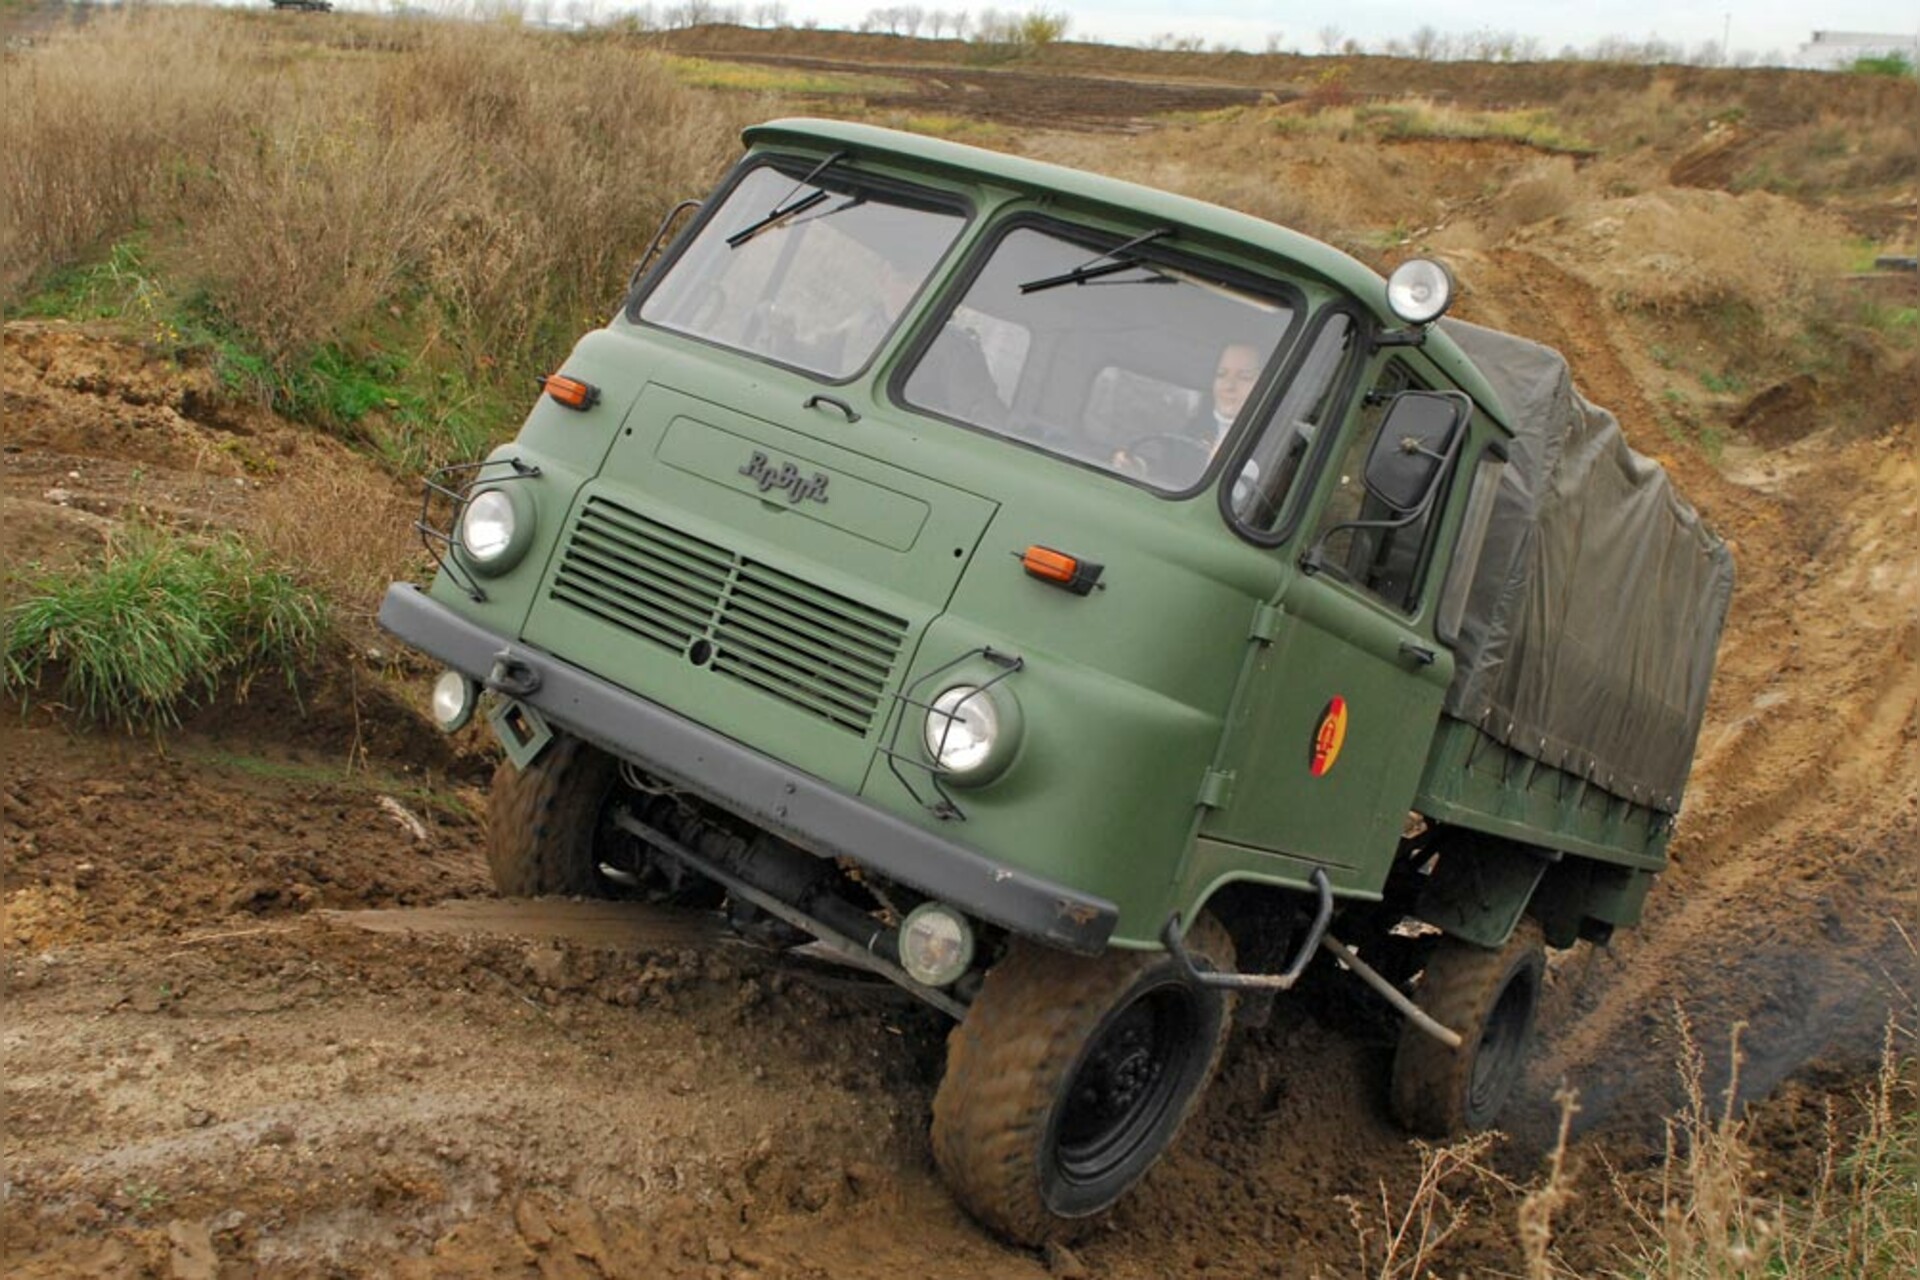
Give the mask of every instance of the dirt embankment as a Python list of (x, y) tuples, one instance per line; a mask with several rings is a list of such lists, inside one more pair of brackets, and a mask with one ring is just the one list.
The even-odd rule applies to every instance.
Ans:
[[(0, 856), (6, 1013), (0, 1023), (0, 1258), (9, 1274), (802, 1277), (1083, 1274), (1118, 1277), (1356, 1274), (1352, 1204), (1404, 1203), (1419, 1161), (1380, 1105), (1392, 1040), (1385, 1026), (1355, 1023), (1346, 994), (1298, 1002), (1266, 1029), (1240, 1033), (1189, 1137), (1074, 1255), (1040, 1258), (996, 1244), (957, 1211), (934, 1177), (924, 1135), (944, 1043), (937, 1018), (839, 974), (713, 938), (706, 922), (600, 909), (502, 913), (479, 903), (407, 913), (486, 894), (479, 819), (487, 760), (477, 738), (443, 742), (409, 704), (419, 678), (369, 630), (292, 693), (261, 683), (244, 703), (206, 708), (165, 741), (75, 731), (53, 707), (5, 708), (0, 725)], [(1650, 899), (1647, 922), (1605, 952), (1575, 951), (1555, 963), (1546, 1036), (1498, 1163), (1516, 1177), (1533, 1173), (1563, 1080), (1582, 1093), (1579, 1200), (1560, 1239), (1576, 1272), (1610, 1262), (1622, 1231), (1598, 1157), (1630, 1169), (1657, 1151), (1657, 1119), (1671, 1103), (1676, 1004), (1711, 1052), (1744, 1020), (1748, 1091), (1764, 1097), (1761, 1130), (1782, 1169), (1876, 1047), (1885, 1011), (1915, 998), (1912, 926), (1920, 907), (1920, 394), (1891, 394), (1871, 421), (1813, 399), (1807, 420), (1756, 445), (1735, 442), (1719, 464), (1662, 436), (1644, 345), (1576, 264), (1511, 244), (1472, 258), (1476, 315), (1566, 348), (1588, 395), (1617, 408), (1736, 547), (1741, 581), (1673, 868)], [(251, 527), (314, 471), (357, 466), (343, 450), (213, 395), (211, 386), (126, 342), (60, 326), (11, 326), (0, 354), (0, 516), (6, 564), (72, 562), (130, 516)], [(1510, 1206), (1495, 1195), (1443, 1260), (1462, 1275), (1518, 1270)], [(407, 928), (365, 929), (365, 909)]]
[[(1282, 99), (1313, 95), (1374, 100), (1421, 98), (1475, 108), (1553, 107), (1596, 94), (1638, 95), (1650, 91), (1685, 101), (1737, 106), (1758, 127), (1780, 129), (1822, 117), (1876, 119), (1911, 109), (1915, 86), (1897, 77), (1845, 76), (1780, 68), (1748, 69), (1558, 61), (1502, 63), (1240, 52), (1180, 53), (1065, 41), (1019, 55), (967, 42), (841, 32), (760, 29), (714, 25), (645, 36), (645, 43), (677, 53), (742, 61), (785, 62), (942, 80), (955, 73), (978, 76), (1015, 98), (1005, 109), (1028, 115), (1019, 87), (1088, 80), (1098, 83), (1096, 98), (1079, 102), (1077, 111), (1113, 117), (1152, 108), (1152, 90), (1236, 87)], [(976, 97), (963, 114), (996, 118), (1001, 105)], [(941, 85), (924, 86), (939, 100)], [(1038, 127), (1061, 127), (1041, 118)]]

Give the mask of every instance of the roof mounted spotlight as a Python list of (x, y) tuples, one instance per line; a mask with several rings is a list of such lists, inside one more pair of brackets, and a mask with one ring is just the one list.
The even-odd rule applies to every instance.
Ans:
[(1380, 334), (1376, 340), (1376, 346), (1417, 346), (1423, 342), (1428, 327), (1445, 313), (1454, 298), (1455, 282), (1452, 274), (1444, 264), (1434, 259), (1416, 258), (1403, 263), (1392, 272), (1387, 282), (1387, 301), (1392, 314), (1409, 327)]

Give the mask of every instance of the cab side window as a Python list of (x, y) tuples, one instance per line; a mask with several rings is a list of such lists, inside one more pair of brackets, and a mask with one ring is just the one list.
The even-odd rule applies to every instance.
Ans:
[(1312, 568), (1357, 587), (1403, 613), (1413, 613), (1418, 606), (1431, 532), (1446, 504), (1433, 500), (1417, 518), (1402, 524), (1393, 523), (1404, 516), (1365, 488), (1363, 474), (1366, 462), (1395, 395), (1403, 391), (1424, 389), (1424, 384), (1402, 360), (1388, 363), (1364, 395), (1351, 441), (1336, 462), (1335, 485), (1307, 547)]
[(1350, 316), (1336, 311), (1315, 331), (1297, 368), (1232, 484), (1231, 509), (1239, 527), (1256, 535), (1272, 534), (1294, 517), (1292, 508), (1303, 502), (1311, 487), (1299, 479), (1306, 473), (1317, 435), (1338, 423), (1343, 399), (1339, 394), (1354, 351), (1357, 328)]

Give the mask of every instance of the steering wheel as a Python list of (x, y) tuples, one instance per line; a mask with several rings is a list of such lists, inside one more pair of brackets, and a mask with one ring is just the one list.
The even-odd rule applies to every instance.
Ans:
[(1213, 455), (1213, 449), (1193, 437), (1169, 433), (1159, 433), (1139, 438), (1113, 455), (1114, 470), (1170, 488), (1188, 488), (1205, 470)]

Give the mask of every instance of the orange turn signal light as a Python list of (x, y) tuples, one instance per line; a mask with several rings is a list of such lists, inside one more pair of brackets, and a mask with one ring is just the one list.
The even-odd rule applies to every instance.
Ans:
[(1103, 565), (1048, 548), (1034, 545), (1019, 554), (1022, 567), (1029, 576), (1060, 586), (1079, 595), (1088, 595), (1097, 584), (1103, 569)]
[(558, 374), (551, 374), (540, 379), (540, 383), (547, 395), (564, 406), (583, 411), (591, 408), (598, 403), (600, 396), (599, 389), (591, 384)]

